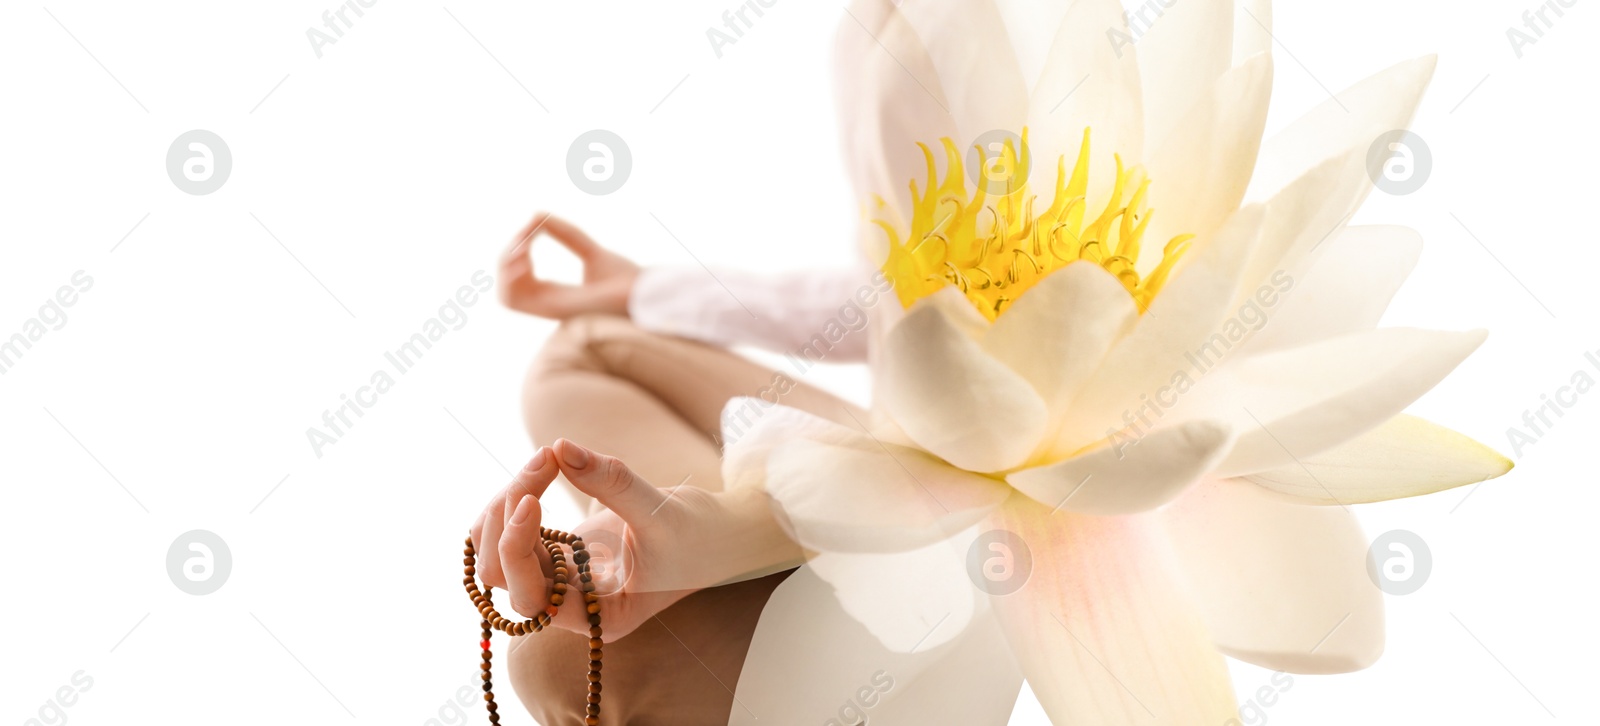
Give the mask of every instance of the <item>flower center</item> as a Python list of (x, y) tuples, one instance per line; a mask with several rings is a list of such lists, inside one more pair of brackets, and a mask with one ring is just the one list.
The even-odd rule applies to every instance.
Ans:
[(910, 182), (913, 207), (909, 233), (902, 238), (893, 222), (878, 218), (873, 221), (888, 234), (889, 254), (883, 267), (904, 307), (954, 284), (990, 322), (1028, 289), (1053, 271), (1080, 260), (1093, 262), (1119, 278), (1142, 312), (1157, 293), (1195, 235), (1180, 235), (1165, 243), (1160, 261), (1140, 274), (1141, 241), (1153, 213), (1144, 203), (1150, 182), (1141, 166), (1125, 169), (1119, 155), (1115, 184), (1099, 215), (1090, 219), (1086, 200), (1090, 139), (1087, 128), (1070, 178), (1066, 171), (1065, 156), (1058, 159), (1058, 176), (1051, 206), (1037, 217), (1027, 183), (1027, 131), (1024, 127), (1019, 149), (1008, 139), (994, 158), (985, 158), (983, 146), (976, 146), (981, 176), (969, 195), (961, 154), (950, 138), (941, 139), (947, 159), (945, 178), (938, 178), (933, 151), (919, 142), (929, 169), (927, 191), (919, 194), (916, 179)]

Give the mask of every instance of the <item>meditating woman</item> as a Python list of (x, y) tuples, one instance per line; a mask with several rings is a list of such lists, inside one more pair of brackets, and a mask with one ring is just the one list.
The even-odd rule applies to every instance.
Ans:
[[(526, 426), (538, 450), (505, 491), (495, 496), (472, 528), (481, 580), (502, 592), (496, 607), (534, 618), (545, 609), (553, 580), (550, 556), (540, 542), (541, 497), (561, 473), (590, 518), (575, 529), (596, 553), (603, 616), (604, 672), (601, 724), (853, 723), (1005, 723), (1021, 682), (995, 631), (982, 621), (954, 639), (907, 654), (890, 651), (842, 610), (830, 587), (800, 569), (806, 555), (785, 535), (763, 492), (728, 487), (721, 474), (722, 412), (738, 396), (799, 408), (847, 426), (863, 427), (868, 415), (856, 406), (797, 379), (799, 373), (772, 371), (723, 347), (743, 343), (845, 363), (866, 358), (865, 309), (892, 297), (879, 276), (845, 271), (798, 272), (765, 279), (727, 279), (727, 290), (700, 268), (642, 270), (560, 218), (541, 213), (516, 235), (499, 263), (500, 299), (512, 309), (562, 322), (531, 367), (522, 396)], [(584, 724), (585, 677), (592, 632), (580, 607), (563, 607), (545, 633), (512, 639), (502, 671), (530, 712), (545, 726)], [(570, 250), (586, 265), (582, 284), (565, 285), (539, 279), (531, 264), (530, 247), (545, 234)], [(730, 409), (730, 437), (766, 410), (763, 403)], [(970, 670), (975, 658), (999, 666)]]

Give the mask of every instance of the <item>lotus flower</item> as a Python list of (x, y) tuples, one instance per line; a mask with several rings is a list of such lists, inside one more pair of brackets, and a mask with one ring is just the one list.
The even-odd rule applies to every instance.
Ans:
[[(835, 586), (846, 608), (892, 648), (925, 647), (992, 610), (1036, 695), (1053, 720), (1063, 723), (1224, 723), (1236, 714), (1222, 654), (1297, 674), (1343, 672), (1371, 665), (1383, 650), (1383, 601), (1365, 571), (1367, 543), (1348, 505), (1431, 493), (1503, 475), (1511, 462), (1467, 437), (1401, 412), (1476, 349), (1485, 333), (1376, 328), (1387, 303), (1417, 260), (1421, 238), (1404, 228), (1346, 226), (1370, 189), (1369, 148), (1384, 133), (1407, 127), (1435, 65), (1432, 57), (1400, 63), (1337, 95), (1262, 144), (1273, 71), (1268, 3), (1183, 0), (1135, 34), (1117, 0), (1077, 0), (1053, 15), (980, 1), (860, 0), (850, 7), (840, 38), (846, 152), (876, 228), (868, 241), (896, 293), (876, 311), (873, 417), (852, 428), (778, 406), (728, 448), (724, 466), (731, 485), (764, 488), (792, 537), (819, 556), (810, 565)], [(1009, 563), (1032, 572), (1003, 591), (974, 587), (969, 558), (984, 559), (996, 529)]]

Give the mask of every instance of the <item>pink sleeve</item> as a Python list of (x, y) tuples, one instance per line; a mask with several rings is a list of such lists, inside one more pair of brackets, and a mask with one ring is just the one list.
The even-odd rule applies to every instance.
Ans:
[(780, 353), (799, 353), (814, 358), (823, 357), (829, 362), (861, 362), (867, 360), (867, 309), (880, 304), (894, 304), (889, 283), (881, 272), (847, 269), (817, 269), (758, 276), (694, 267), (654, 267), (641, 272), (630, 297), (629, 311), (634, 323), (647, 330), (689, 338), (721, 346), (749, 345)]

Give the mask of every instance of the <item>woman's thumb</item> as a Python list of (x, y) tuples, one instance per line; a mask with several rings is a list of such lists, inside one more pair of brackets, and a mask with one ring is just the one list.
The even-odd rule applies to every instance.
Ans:
[(596, 453), (565, 439), (559, 439), (552, 448), (559, 461), (562, 472), (573, 486), (597, 500), (626, 522), (638, 526), (657, 512), (669, 496), (630, 470), (620, 459)]

